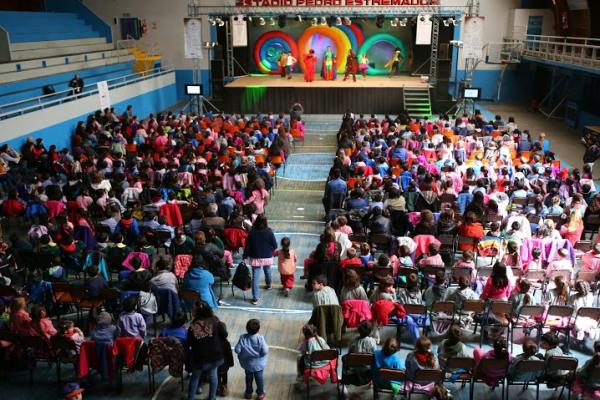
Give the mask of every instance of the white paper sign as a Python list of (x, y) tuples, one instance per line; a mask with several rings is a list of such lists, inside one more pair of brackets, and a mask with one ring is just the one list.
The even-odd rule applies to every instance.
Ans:
[(416, 40), (415, 45), (431, 45), (432, 27), (433, 26), (432, 17), (429, 15), (418, 15), (417, 19)]
[(97, 82), (98, 93), (100, 106), (100, 109), (110, 108), (111, 104), (108, 85), (106, 81), (99, 81), (101, 82)]
[(197, 18), (184, 18), (184, 53), (186, 59), (199, 59), (203, 58), (202, 36), (201, 33), (201, 20)]
[(243, 20), (243, 16), (241, 15), (235, 17), (231, 17), (230, 21), (232, 29), (232, 39), (233, 47), (246, 47), (248, 44), (247, 26), (247, 22)]
[(463, 58), (468, 59), (468, 58), (475, 59), (483, 59), (483, 39), (484, 17), (466, 17), (465, 20), (463, 36)]

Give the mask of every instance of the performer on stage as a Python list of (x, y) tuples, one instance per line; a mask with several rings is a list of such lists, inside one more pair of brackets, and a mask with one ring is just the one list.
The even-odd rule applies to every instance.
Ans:
[(400, 48), (396, 48), (394, 53), (392, 57), (385, 66), (389, 71), (390, 73), (390, 78), (394, 75), (398, 75), (400, 72), (400, 65), (402, 61), (402, 56)]
[(323, 58), (321, 74), (324, 80), (336, 80), (336, 55), (332, 52), (331, 47), (328, 46)]
[(317, 57), (314, 55), (315, 51), (312, 49), (310, 49), (309, 53), (304, 56), (305, 69), (304, 74), (304, 78), (306, 82), (313, 82), (314, 80), (315, 66), (317, 61)]
[(353, 75), (353, 81), (356, 82), (356, 78), (357, 64), (358, 64), (356, 55), (355, 54), (351, 48), (347, 57), (345, 71), (345, 75), (343, 80), (345, 81), (347, 80), (349, 75)]
[(283, 51), (280, 55), (278, 61), (278, 65), (280, 68), (280, 73), (282, 78), (286, 78), (287, 66), (287, 60), (288, 56), (287, 52)]
[(286, 67), (287, 80), (292, 78), (292, 72), (297, 61), (297, 59), (292, 55), (291, 51), (287, 52)]
[(366, 72), (369, 66), (369, 61), (366, 53), (362, 53), (359, 65), (359, 70), (364, 79), (366, 79)]

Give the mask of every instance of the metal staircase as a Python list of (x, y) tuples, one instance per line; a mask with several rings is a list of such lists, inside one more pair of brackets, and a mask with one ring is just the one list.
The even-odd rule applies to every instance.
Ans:
[(431, 117), (432, 113), (432, 108), (431, 104), (430, 91), (429, 87), (404, 87), (403, 91), (404, 103), (404, 107), (405, 109), (411, 117), (416, 118)]

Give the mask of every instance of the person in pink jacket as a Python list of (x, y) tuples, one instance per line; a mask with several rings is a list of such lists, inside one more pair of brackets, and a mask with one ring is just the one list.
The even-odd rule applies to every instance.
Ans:
[(275, 251), (275, 254), (278, 258), (278, 269), (280, 273), (281, 281), (284, 291), (285, 297), (289, 296), (289, 291), (293, 288), (294, 282), (294, 275), (296, 271), (296, 263), (297, 259), (295, 251), (291, 246), (290, 238), (284, 237), (281, 241), (281, 248)]
[(264, 181), (263, 183), (261, 179), (257, 181), (257, 186), (251, 193), (250, 197), (246, 200), (244, 204), (254, 204), (256, 207), (256, 214), (260, 215), (265, 213), (264, 207), (267, 205), (269, 197), (269, 193), (265, 190), (264, 185)]
[(26, 309), (26, 301), (24, 297), (16, 297), (11, 301), (10, 308), (10, 315), (9, 324), (10, 330), (14, 333), (21, 335), (29, 335), (29, 332), (31, 324), (31, 318), (29, 314)]
[(512, 270), (508, 268), (500, 262), (496, 262), (493, 267), (492, 273), (488, 278), (486, 282), (482, 293), (480, 297), (483, 300), (508, 300), (512, 290)]
[(30, 330), (29, 333), (30, 336), (38, 336), (48, 341), (49, 341), (51, 337), (57, 334), (57, 331), (53, 325), (51, 320), (47, 316), (45, 306), (37, 304), (32, 307)]

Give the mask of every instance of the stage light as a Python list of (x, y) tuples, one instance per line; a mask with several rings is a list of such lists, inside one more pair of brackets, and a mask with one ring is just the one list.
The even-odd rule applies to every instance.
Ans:
[(212, 42), (211, 45), (211, 47), (217, 47), (218, 46), (218, 42)]
[(376, 26), (380, 29), (382, 29), (384, 24), (385, 18), (383, 15), (378, 15), (376, 18)]
[(300, 15), (296, 15), (295, 20), (299, 22), (302, 22), (302, 16)]
[(452, 17), (449, 20), (450, 23), (455, 26), (460, 24), (460, 18), (456, 19)]
[(266, 23), (265, 19), (262, 17), (260, 17), (259, 20), (259, 24), (260, 26), (264, 26)]
[(320, 22), (321, 25), (327, 25), (327, 21), (325, 17), (321, 17)]
[(350, 18), (348, 17), (344, 17), (343, 20), (344, 25), (347, 25), (348, 26), (352, 24), (352, 22)]
[(395, 18), (391, 20), (390, 19), (390, 23), (391, 27), (397, 27), (399, 23), (399, 18)]
[(272, 16), (269, 21), (269, 25), (271, 26), (275, 26), (275, 20)]
[(443, 20), (443, 24), (445, 27), (449, 27), (451, 22), (450, 23), (450, 19), (443, 19), (442, 22)]
[(212, 24), (212, 26), (216, 25), (216, 23), (215, 19), (211, 18), (208, 19), (210, 20), (208, 20), (211, 26)]
[(318, 24), (318, 19), (315, 17), (314, 16), (311, 20), (311, 25), (315, 26), (316, 25)]
[(406, 27), (408, 23), (408, 18), (402, 18), (401, 20), (400, 18), (399, 25), (401, 27)]
[(278, 16), (278, 25), (280, 28), (284, 28), (285, 27), (287, 22), (287, 18), (286, 15), (282, 14)]
[(340, 17), (336, 17), (335, 23), (337, 27), (338, 26), (342, 25), (342, 19)]
[(225, 24), (225, 23), (221, 18), (217, 18), (216, 21), (217, 25), (220, 27), (224, 26)]

